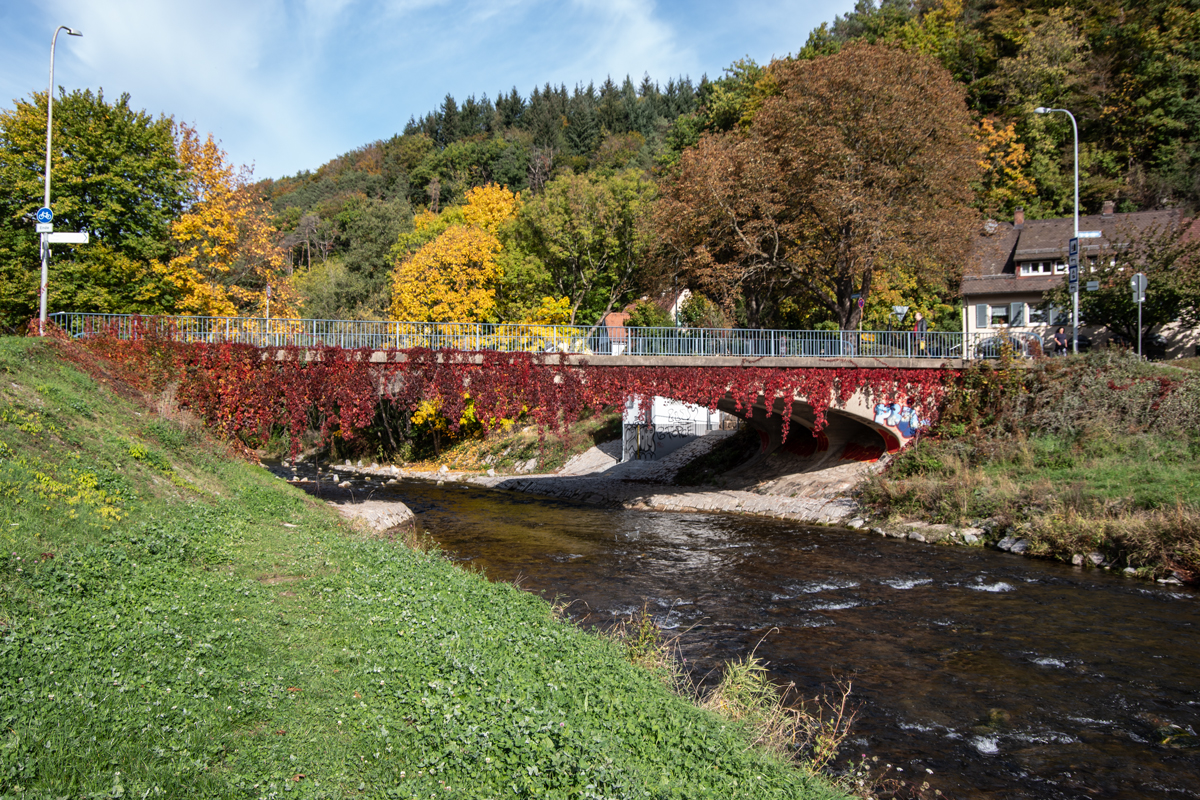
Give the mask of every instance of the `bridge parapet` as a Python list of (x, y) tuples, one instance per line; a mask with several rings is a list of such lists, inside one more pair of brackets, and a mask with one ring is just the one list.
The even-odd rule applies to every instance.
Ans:
[(680, 358), (684, 359), (819, 360), (901, 359), (924, 363), (999, 357), (1006, 347), (1020, 355), (1037, 355), (1042, 344), (1036, 336), (1014, 333), (879, 331), (817, 331), (734, 329), (640, 328), (471, 323), (419, 323), (415, 322), (183, 316), (149, 316), (61, 312), (50, 315), (53, 322), (73, 337), (105, 333), (122, 338), (136, 337), (152, 329), (186, 341), (245, 343), (260, 347), (337, 347), (349, 349), (396, 350), (423, 348), (438, 350), (559, 353), (591, 357)]

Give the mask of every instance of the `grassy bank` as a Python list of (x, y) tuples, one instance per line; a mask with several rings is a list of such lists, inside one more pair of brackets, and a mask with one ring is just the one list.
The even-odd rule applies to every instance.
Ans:
[(1029, 369), (980, 367), (968, 374), (961, 390), (952, 396), (936, 431), (901, 453), (884, 473), (869, 478), (861, 496), (880, 513), (960, 525), (987, 522), (993, 538), (1011, 534), (1029, 539), (1031, 554), (1063, 559), (1099, 552), (1113, 567), (1131, 567), (1147, 577), (1175, 573), (1187, 580), (1200, 579), (1200, 374), (1139, 362), (1124, 352), (1108, 351), (1078, 357), (1042, 360)]
[(440, 556), (362, 534), (333, 516), (328, 509), (251, 464), (232, 458), (184, 415), (146, 402), (86, 356), (77, 367), (59, 358), (70, 346), (0, 338), (0, 667), (0, 795), (37, 797), (245, 796), (250, 797), (831, 797), (837, 793), (796, 767), (750, 747), (746, 729), (669, 692), (652, 671), (630, 664), (624, 648), (561, 623), (543, 600), (457, 569)]

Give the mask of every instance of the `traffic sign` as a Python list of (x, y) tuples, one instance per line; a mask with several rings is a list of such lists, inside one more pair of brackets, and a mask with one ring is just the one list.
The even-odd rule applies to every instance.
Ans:
[(1137, 273), (1132, 277), (1131, 284), (1133, 291), (1133, 301), (1139, 304), (1143, 303), (1145, 299), (1145, 293), (1147, 284), (1147, 280), (1144, 273)]
[(1097, 279), (1096, 281), (1088, 281), (1086, 285), (1086, 289), (1090, 292), (1094, 291), (1098, 291), (1100, 287), (1100, 283)]
[(1070, 257), (1077, 257), (1079, 250), (1079, 242), (1078, 238), (1070, 238), (1068, 246), (1068, 253)]
[(857, 303), (859, 309), (863, 309), (865, 306), (865, 299), (861, 297), (859, 297)]
[(40, 234), (49, 233), (53, 233), (53, 224), (48, 222), (44, 223), (39, 222), (35, 226), (35, 232)]
[(1079, 290), (1078, 245), (1078, 238), (1069, 239), (1068, 272), (1069, 292), (1072, 294), (1077, 294)]
[(52, 211), (47, 205), (39, 209), (36, 213), (36, 219), (38, 223), (52, 223), (54, 215)]
[(1081, 231), (1077, 234), (1079, 238), (1101, 238), (1103, 234), (1102, 231)]
[(60, 232), (58, 233), (50, 233), (48, 240), (50, 244), (88, 244), (90, 235), (86, 232)]

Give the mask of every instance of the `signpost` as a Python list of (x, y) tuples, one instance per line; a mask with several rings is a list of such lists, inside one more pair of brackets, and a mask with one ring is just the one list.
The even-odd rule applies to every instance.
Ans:
[(40, 290), (40, 330), (44, 333), (44, 324), (46, 316), (47, 273), (51, 244), (88, 244), (90, 235), (86, 232), (53, 232), (53, 210), (47, 206), (43, 206), (36, 213), (36, 233), (41, 234), (42, 264), (42, 284)]
[(1144, 302), (1147, 283), (1146, 274), (1138, 272), (1131, 278), (1131, 284), (1133, 292), (1133, 301), (1137, 304), (1138, 312), (1138, 325), (1137, 329), (1138, 341), (1138, 355), (1140, 360), (1142, 356), (1142, 306)]
[(1073, 352), (1078, 353), (1079, 300), (1079, 237), (1069, 239), (1068, 254), (1068, 273), (1069, 291), (1073, 300), (1072, 328)]

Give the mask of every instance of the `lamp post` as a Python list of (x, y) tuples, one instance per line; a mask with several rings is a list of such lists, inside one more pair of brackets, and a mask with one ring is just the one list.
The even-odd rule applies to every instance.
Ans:
[[(1078, 243), (1079, 233), (1079, 142), (1077, 122), (1072, 113), (1068, 109), (1056, 108), (1038, 107), (1033, 110), (1040, 115), (1055, 112), (1065, 113), (1071, 120), (1074, 138), (1074, 238)], [(1073, 305), (1072, 320), (1072, 350), (1074, 354), (1078, 354), (1079, 301), (1078, 285), (1072, 294)]]
[[(47, 104), (46, 161), (45, 165), (43, 206), (49, 209), (52, 152), (51, 148), (52, 132), (52, 113), (54, 82), (54, 54), (58, 32), (65, 30), (71, 36), (82, 36), (81, 32), (66, 26), (58, 26), (53, 35), (50, 56)], [(47, 318), (48, 271), (50, 247), (48, 233), (41, 233), (41, 268), (39, 298), (39, 335), (44, 336)]]

